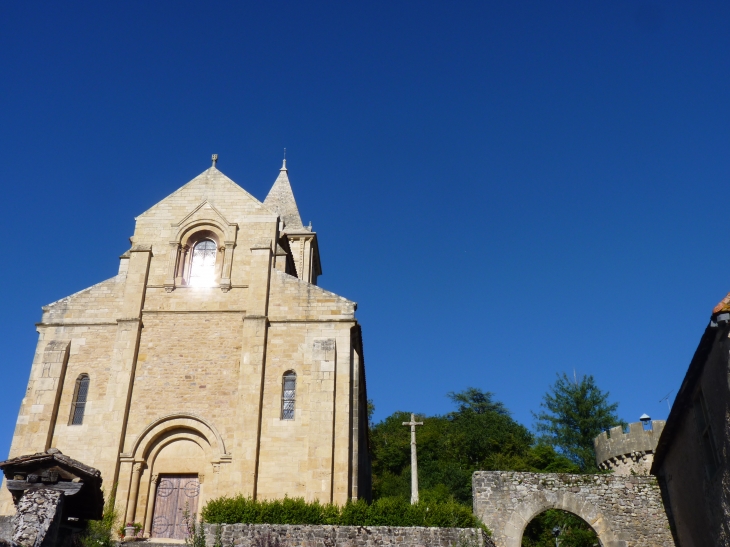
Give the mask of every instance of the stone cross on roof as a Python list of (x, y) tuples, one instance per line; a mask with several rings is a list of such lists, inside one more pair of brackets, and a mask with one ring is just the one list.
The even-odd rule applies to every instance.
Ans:
[(216, 164), (218, 160), (218, 154), (213, 154), (212, 157), (212, 167), (216, 167)]

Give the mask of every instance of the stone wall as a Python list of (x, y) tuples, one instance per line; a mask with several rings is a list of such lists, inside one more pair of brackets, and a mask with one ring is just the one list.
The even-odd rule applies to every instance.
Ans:
[(13, 516), (0, 516), (0, 540), (10, 541), (12, 539), (13, 531)]
[(47, 547), (55, 547), (57, 534), (61, 518), (61, 509), (64, 499), (64, 495), (62, 491), (42, 488), (29, 492), (23, 496), (18, 504), (14, 522), (13, 541), (20, 545)]
[[(490, 538), (482, 530), (474, 529), (420, 527), (390, 527), (279, 525), (260, 525), (230, 524), (221, 526), (222, 543), (226, 547), (232, 545), (236, 547), (273, 547), (278, 537), (280, 547), (385, 547), (389, 546), (408, 547), (495, 547)], [(205, 525), (207, 545), (212, 547), (215, 539), (217, 525)], [(268, 536), (272, 542), (265, 542)]]
[(588, 475), (548, 474), (513, 472), (475, 472), (473, 478), (474, 512), (493, 532), (493, 539), (497, 547), (520, 547), (523, 532), (527, 524), (538, 514), (548, 509), (561, 509), (579, 516), (595, 530), (603, 547), (675, 547), (656, 478), (650, 476)]

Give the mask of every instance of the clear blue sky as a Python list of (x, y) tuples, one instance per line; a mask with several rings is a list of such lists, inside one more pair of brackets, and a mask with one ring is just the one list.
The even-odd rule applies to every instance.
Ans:
[(0, 10), (0, 178), (4, 203), (0, 224), (5, 238), (0, 280), (3, 395), (0, 399), (0, 456), (6, 455), (32, 360), (42, 306), (114, 275), (138, 215), (208, 167), (211, 153), (220, 154), (219, 169), (262, 200), (278, 173), (284, 146), (301, 215), (319, 233), (324, 273), (321, 286), (359, 302), (358, 317), (363, 325), (368, 387), (379, 420), (396, 410), (441, 414), (452, 408), (445, 393), (473, 386), (494, 392), (523, 424), (533, 425), (531, 414), (559, 371), (593, 374), (629, 422), (646, 412), (659, 419), (668, 415), (662, 396), (678, 387), (714, 305), (730, 290), (730, 240), (725, 210), (730, 199), (730, 5), (727, 1), (515, 1), (503, 2), (6, 2)]

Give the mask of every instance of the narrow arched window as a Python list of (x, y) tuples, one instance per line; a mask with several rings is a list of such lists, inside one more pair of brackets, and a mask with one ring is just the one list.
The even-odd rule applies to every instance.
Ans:
[(69, 422), (70, 425), (82, 425), (87, 400), (89, 385), (89, 376), (86, 374), (82, 374), (77, 378), (71, 410), (71, 414)]
[(193, 248), (190, 272), (189, 286), (210, 286), (214, 284), (215, 278), (216, 250), (216, 243), (208, 238), (199, 242)]
[(292, 371), (288, 371), (283, 375), (282, 384), (282, 403), (281, 420), (293, 420), (294, 416), (296, 392), (296, 373)]

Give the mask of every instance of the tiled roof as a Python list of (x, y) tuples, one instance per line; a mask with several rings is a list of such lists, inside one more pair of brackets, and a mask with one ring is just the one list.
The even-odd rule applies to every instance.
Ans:
[(52, 448), (45, 452), (41, 452), (29, 455), (25, 455), (0, 462), (0, 468), (20, 466), (27, 464), (33, 464), (46, 461), (50, 462), (53, 461), (64, 464), (73, 469), (88, 477), (100, 477), (100, 471), (62, 454), (59, 450)]
[(713, 310), (713, 314), (725, 312), (730, 312), (730, 293), (727, 294), (715, 307)]

